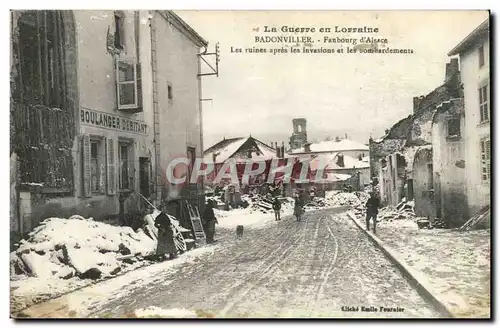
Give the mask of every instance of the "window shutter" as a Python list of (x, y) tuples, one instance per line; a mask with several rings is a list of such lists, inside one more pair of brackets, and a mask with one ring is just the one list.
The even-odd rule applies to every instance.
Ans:
[(90, 197), (91, 193), (91, 152), (90, 137), (87, 135), (82, 135), (82, 173), (83, 197)]
[(136, 74), (137, 78), (136, 82), (137, 94), (137, 104), (139, 108), (142, 108), (143, 106), (143, 102), (142, 104), (143, 99), (142, 90), (141, 65), (139, 62), (136, 66)]
[(116, 195), (116, 164), (115, 160), (116, 152), (115, 141), (111, 138), (106, 139), (106, 150), (107, 172), (107, 195)]

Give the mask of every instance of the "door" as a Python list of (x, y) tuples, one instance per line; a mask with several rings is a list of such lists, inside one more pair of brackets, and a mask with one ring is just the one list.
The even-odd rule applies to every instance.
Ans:
[(139, 177), (140, 181), (139, 182), (140, 192), (144, 197), (148, 198), (150, 195), (150, 163), (149, 158), (144, 157), (140, 157), (139, 160)]

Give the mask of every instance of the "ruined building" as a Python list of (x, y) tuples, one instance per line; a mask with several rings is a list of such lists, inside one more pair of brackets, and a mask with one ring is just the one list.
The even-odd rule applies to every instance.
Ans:
[(293, 133), (291, 137), (289, 143), (291, 151), (292, 150), (300, 148), (307, 144), (307, 140), (306, 119), (304, 118), (296, 118), (292, 120), (293, 126)]
[[(445, 143), (437, 143), (437, 137), (435, 133), (440, 129), (435, 125), (442, 121), (440, 114), (449, 108), (451, 103), (453, 108), (450, 123), (446, 122), (446, 130), (453, 134), (460, 127), (461, 121), (455, 119), (460, 117), (463, 96), (460, 78), (459, 64), (458, 59), (452, 59), (446, 66), (444, 83), (427, 95), (413, 98), (413, 113), (398, 122), (386, 132), (385, 136), (377, 140), (369, 139), (371, 172), (372, 179), (378, 180), (381, 199), (384, 204), (397, 205), (404, 197), (415, 202), (415, 212), (417, 216), (430, 217), (441, 217), (445, 214), (451, 217), (449, 210), (443, 207), (456, 205), (443, 200), (442, 188), (436, 189), (440, 184), (449, 185), (449, 181), (445, 181), (441, 178), (443, 161), (447, 162), (451, 161), (442, 157), (446, 153), (445, 148), (457, 149), (453, 156), (456, 161), (462, 161), (460, 149), (461, 139), (448, 138)], [(453, 174), (454, 182), (458, 185), (463, 184), (463, 172)], [(462, 200), (465, 190), (459, 190), (457, 198)], [(433, 150), (433, 144), (441, 148)], [(463, 221), (463, 218), (454, 218), (454, 220)], [(444, 176), (451, 177), (447, 172)], [(439, 171), (434, 170), (439, 167)]]

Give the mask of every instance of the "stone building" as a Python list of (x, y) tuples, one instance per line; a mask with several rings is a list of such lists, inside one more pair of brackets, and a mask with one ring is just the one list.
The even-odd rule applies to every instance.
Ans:
[(447, 218), (452, 225), (458, 225), (464, 222), (467, 218), (467, 212), (466, 173), (465, 160), (464, 137), (463, 133), (465, 124), (463, 99), (457, 98), (441, 104), (437, 109), (434, 115), (432, 123), (432, 158), (433, 177), (432, 180), (435, 197), (436, 215), (443, 218)]
[(173, 156), (192, 152), (196, 156), (201, 155), (202, 134), (200, 105), (199, 50), (208, 44), (172, 11), (103, 11), (77, 10), (41, 11), (21, 10), (11, 12), (11, 159), (16, 158), (15, 196), (17, 225), (12, 228), (22, 233), (30, 230), (42, 220), (51, 216), (66, 217), (75, 213), (102, 221), (136, 209), (140, 205), (132, 195), (137, 192), (157, 201), (171, 197), (169, 187), (161, 177), (166, 163)]
[(415, 210), (417, 215), (434, 217), (438, 215), (435, 209), (436, 198), (434, 187), (433, 152), (432, 148), (433, 142), (433, 120), (438, 107), (445, 102), (462, 97), (459, 66), (458, 60), (452, 59), (446, 66), (444, 83), (426, 96), (414, 97), (413, 102), (413, 114), (401, 120), (386, 132), (385, 136), (377, 140), (370, 139), (370, 160), (372, 179), (375, 178), (379, 183), (380, 196), (383, 203), (397, 205), (404, 197), (408, 200), (415, 200)]
[(491, 170), (491, 141), (490, 126), (491, 118), (490, 83), (490, 45), (489, 36), (490, 28), (488, 19), (481, 24), (450, 51), (449, 56), (459, 56), (464, 97), (464, 114), (463, 135), (466, 176), (467, 205), (468, 209), (467, 213), (469, 217), (473, 215), (482, 208), (490, 204)]

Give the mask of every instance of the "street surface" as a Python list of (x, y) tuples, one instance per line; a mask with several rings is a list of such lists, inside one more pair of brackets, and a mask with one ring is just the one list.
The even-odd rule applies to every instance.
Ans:
[[(143, 285), (138, 281), (132, 291), (90, 311), (90, 317), (130, 317), (136, 310), (153, 306), (163, 309), (181, 309), (200, 312), (216, 317), (248, 318), (263, 317), (408, 317), (418, 318), (439, 317), (438, 313), (418, 294), (384, 256), (339, 208), (306, 214), (301, 222), (296, 222), (294, 218), (288, 217), (279, 222), (260, 229), (246, 229), (242, 240), (237, 240), (235, 231), (225, 230), (219, 231), (215, 239), (221, 239), (214, 254), (199, 261), (183, 264), (177, 271), (165, 273), (163, 283)], [(383, 312), (382, 307), (400, 312)], [(342, 311), (349, 307), (359, 311)]]

